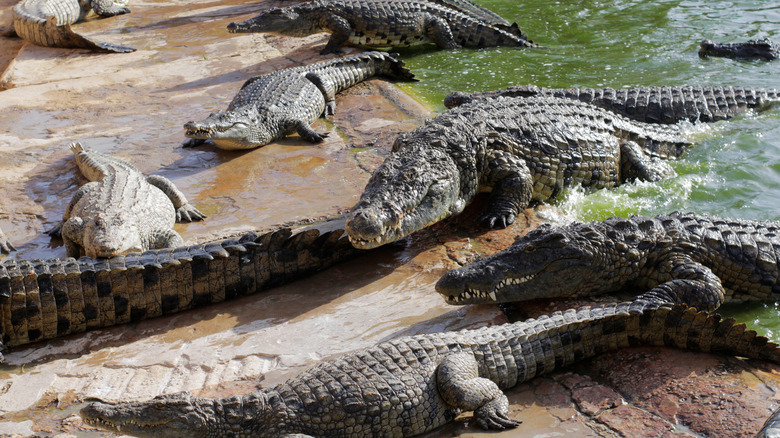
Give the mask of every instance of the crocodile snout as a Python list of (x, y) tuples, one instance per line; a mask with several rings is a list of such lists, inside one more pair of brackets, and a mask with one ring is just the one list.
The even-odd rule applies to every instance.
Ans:
[(381, 215), (372, 209), (359, 209), (350, 214), (346, 222), (345, 227), (350, 239), (354, 246), (362, 248), (369, 248), (380, 245), (379, 241), (385, 231)]
[(465, 279), (463, 273), (459, 270), (455, 269), (448, 272), (439, 279), (435, 286), (436, 291), (442, 295), (448, 303), (454, 303), (457, 297), (461, 296), (465, 290)]

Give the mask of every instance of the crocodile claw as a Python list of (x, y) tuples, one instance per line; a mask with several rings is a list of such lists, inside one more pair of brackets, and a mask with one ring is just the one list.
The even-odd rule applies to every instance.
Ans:
[(516, 218), (515, 214), (511, 213), (501, 213), (495, 214), (485, 213), (479, 220), (482, 225), (487, 228), (497, 228), (501, 229), (505, 228), (514, 223)]
[(520, 425), (522, 421), (511, 419), (506, 414), (508, 411), (508, 401), (504, 395), (500, 397), (492, 400), (481, 407), (474, 412), (474, 417), (483, 429), (502, 430), (514, 428)]
[(176, 222), (180, 223), (183, 222), (191, 222), (203, 220), (207, 216), (198, 210), (191, 204), (187, 203), (179, 207), (176, 211)]

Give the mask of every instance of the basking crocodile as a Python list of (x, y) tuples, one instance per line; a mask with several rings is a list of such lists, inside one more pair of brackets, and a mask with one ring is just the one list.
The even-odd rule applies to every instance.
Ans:
[(284, 8), (274, 8), (246, 21), (229, 23), (228, 30), (233, 33), (261, 32), (300, 37), (327, 31), (332, 34), (321, 54), (338, 53), (347, 41), (355, 46), (372, 48), (389, 47), (404, 47), (432, 43), (443, 49), (466, 47), (512, 46), (527, 47), (536, 47), (519, 29), (516, 23), (508, 26), (495, 18), (495, 14), (490, 15), (470, 8), (455, 6), (451, 3), (422, 0), (316, 0)]
[(184, 125), (186, 131), (185, 135), (191, 139), (184, 143), (185, 147), (197, 146), (209, 139), (222, 149), (248, 149), (262, 146), (296, 132), (305, 140), (314, 143), (321, 142), (328, 134), (315, 132), (310, 124), (322, 115), (332, 115), (335, 110), (335, 94), (373, 76), (380, 75), (403, 80), (414, 80), (414, 76), (395, 55), (379, 52), (367, 52), (346, 57), (277, 71), (250, 79), (246, 82), (225, 111), (220, 111), (199, 122), (190, 121)]
[(97, 152), (84, 149), (80, 143), (70, 145), (78, 166), (84, 176), (91, 181), (80, 188), (74, 195), (66, 209), (61, 222), (47, 232), (53, 236), (62, 236), (69, 257), (78, 257), (83, 253), (90, 257), (110, 257), (128, 252), (179, 246), (184, 244), (183, 238), (172, 229), (175, 222), (186, 222), (202, 220), (205, 216), (187, 201), (184, 195), (166, 178), (156, 175), (147, 177), (129, 163)]
[(390, 155), (370, 179), (359, 201), (349, 215), (346, 226), (351, 241), (359, 248), (372, 248), (398, 239), (461, 211), (471, 202), (479, 190), (492, 190), (488, 205), (480, 220), (487, 226), (505, 227), (513, 222), (516, 215), (533, 201), (546, 201), (567, 186), (580, 185), (596, 189), (613, 187), (633, 178), (654, 181), (675, 173), (661, 158), (677, 158), (691, 143), (681, 136), (684, 127), (676, 125), (655, 125), (636, 122), (589, 104), (569, 99), (546, 96), (523, 98), (501, 98), (477, 101), (448, 110), (411, 133), (399, 136)]
[(709, 40), (703, 40), (700, 44), (699, 55), (703, 57), (710, 56), (736, 58), (742, 59), (753, 58), (760, 58), (766, 60), (773, 60), (780, 57), (780, 47), (768, 38), (758, 40), (748, 40), (747, 42), (733, 43), (715, 43)]
[(1, 228), (0, 231), (0, 254), (5, 254), (10, 253), (10, 252), (15, 250), (14, 246), (9, 242), (6, 236), (3, 232)]
[(760, 110), (774, 103), (780, 102), (780, 92), (774, 89), (722, 86), (713, 87), (685, 86), (644, 87), (620, 89), (606, 88), (595, 89), (589, 88), (545, 88), (532, 85), (518, 85), (503, 90), (474, 93), (453, 92), (444, 99), (444, 105), (449, 109), (479, 99), (500, 97), (556, 96), (575, 99), (595, 105), (622, 115), (633, 120), (642, 122), (672, 124), (685, 120), (692, 122), (711, 122), (729, 119), (750, 109)]
[(625, 290), (642, 292), (641, 297), (685, 304), (704, 310), (713, 310), (725, 301), (738, 302), (780, 298), (780, 223), (720, 218), (689, 213), (673, 213), (654, 217), (610, 218), (603, 222), (579, 223), (556, 227), (546, 224), (520, 238), (508, 249), (447, 273), (437, 283), (436, 288), (450, 304), (523, 301), (538, 298), (563, 297), (583, 297)]
[(288, 227), (262, 234), (247, 233), (240, 237), (210, 243), (149, 251), (104, 259), (78, 258), (39, 260), (7, 260), (0, 262), (0, 332), (3, 346), (11, 347), (56, 337), (173, 313), (249, 294), (298, 279), (342, 261), (359, 253), (342, 235), (343, 229), (322, 233), (310, 227), (294, 235)]
[(136, 51), (131, 48), (93, 40), (78, 34), (72, 30), (71, 25), (83, 20), (92, 9), (97, 14), (103, 17), (107, 17), (129, 13), (129, 9), (125, 7), (128, 0), (22, 0), (13, 7), (13, 28), (16, 34), (22, 38), (36, 45), (51, 47), (76, 48), (83, 48), (97, 51), (126, 53)]
[(452, 420), (461, 411), (474, 411), (475, 422), (484, 428), (501, 430), (517, 427), (521, 422), (509, 416), (508, 401), (502, 390), (607, 351), (638, 345), (666, 346), (780, 362), (778, 346), (730, 319), (722, 320), (720, 316), (697, 312), (691, 308), (653, 304), (620, 303), (569, 310), (521, 322), (463, 331), (426, 334), (396, 339), (324, 362), (277, 386), (257, 392), (219, 399), (199, 398), (186, 393), (163, 395), (146, 402), (108, 403), (95, 400), (79, 412), (87, 424), (139, 437), (184, 437), (201, 436), (224, 437), (407, 437), (433, 430)]

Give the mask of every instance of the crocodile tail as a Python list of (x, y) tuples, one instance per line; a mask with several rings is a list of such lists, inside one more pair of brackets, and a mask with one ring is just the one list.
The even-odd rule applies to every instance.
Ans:
[(398, 53), (390, 53), (383, 57), (383, 59), (379, 74), (395, 79), (411, 81), (418, 81), (402, 60), (398, 59), (399, 55)]
[(494, 25), (503, 25), (508, 27), (511, 26), (510, 22), (494, 12), (488, 9), (474, 3), (469, 0), (428, 0), (433, 3), (456, 10), (465, 14), (479, 19)]
[(80, 35), (73, 31), (70, 24), (58, 25), (56, 16), (52, 16), (45, 20), (30, 16), (25, 14), (15, 13), (13, 23), (14, 29), (20, 37), (36, 45), (47, 47), (76, 48), (82, 48), (102, 52), (107, 52), (126, 53), (135, 51), (135, 49), (108, 43), (95, 41)]

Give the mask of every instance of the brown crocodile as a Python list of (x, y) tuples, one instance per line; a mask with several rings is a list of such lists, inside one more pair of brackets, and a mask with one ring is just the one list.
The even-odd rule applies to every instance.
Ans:
[(174, 222), (187, 222), (201, 220), (206, 217), (187, 201), (185, 197), (170, 180), (159, 175), (145, 176), (135, 167), (123, 160), (83, 148), (81, 144), (75, 143), (70, 145), (81, 173), (90, 181), (76, 192), (65, 210), (62, 221), (46, 233), (53, 236), (62, 237), (69, 257), (79, 257), (82, 253), (90, 257), (109, 257), (135, 251), (180, 246), (184, 244), (183, 238), (173, 229)]
[(80, 258), (37, 260), (7, 260), (0, 262), (0, 333), (3, 347), (11, 347), (56, 337), (178, 312), (257, 292), (275, 286), (293, 281), (361, 253), (342, 237), (343, 229), (321, 233), (315, 228), (304, 229), (295, 234), (287, 227), (261, 234), (253, 232), (234, 238), (210, 243), (155, 250), (104, 259)]
[(425, 334), (392, 340), (324, 362), (277, 386), (248, 394), (215, 399), (195, 397), (187, 393), (161, 395), (149, 401), (110, 403), (96, 400), (79, 412), (87, 424), (137, 437), (187, 438), (195, 436), (287, 438), (298, 437), (409, 437), (431, 431), (454, 419), (460, 411), (473, 411), (473, 421), (482, 428), (498, 430), (516, 428), (522, 422), (510, 416), (508, 400), (502, 390), (608, 351), (636, 345), (669, 346), (691, 350), (734, 355), (780, 363), (780, 348), (733, 320), (684, 307), (654, 304), (622, 303), (568, 310), (520, 322), (463, 331)]
[(452, 49), (462, 47), (480, 47), (503, 46), (536, 47), (519, 29), (516, 23), (507, 26), (501, 17), (471, 8), (438, 2), (422, 0), (316, 0), (285, 8), (274, 8), (246, 21), (229, 23), (228, 30), (232, 33), (260, 32), (300, 37), (327, 31), (332, 34), (321, 54), (340, 52), (342, 46), (347, 42), (360, 47), (376, 48), (391, 47), (408, 47), (423, 44), (432, 43), (443, 49)]
[(72, 30), (71, 25), (81, 21), (92, 11), (103, 17), (109, 17), (129, 13), (129, 9), (125, 7), (127, 0), (22, 0), (13, 7), (13, 29), (16, 34), (25, 40), (37, 45), (49, 47), (78, 48), (84, 48), (96, 51), (125, 53), (135, 51), (135, 49), (109, 43), (96, 41), (78, 34)]
[(533, 85), (517, 85), (502, 90), (472, 93), (454, 92), (445, 97), (444, 104), (448, 109), (479, 99), (489, 99), (501, 96), (509, 97), (552, 96), (580, 100), (611, 111), (636, 121), (651, 123), (673, 124), (686, 120), (692, 122), (712, 122), (728, 119), (752, 109), (762, 110), (780, 101), (780, 93), (777, 89), (725, 86), (674, 86), (623, 88), (546, 88)]

